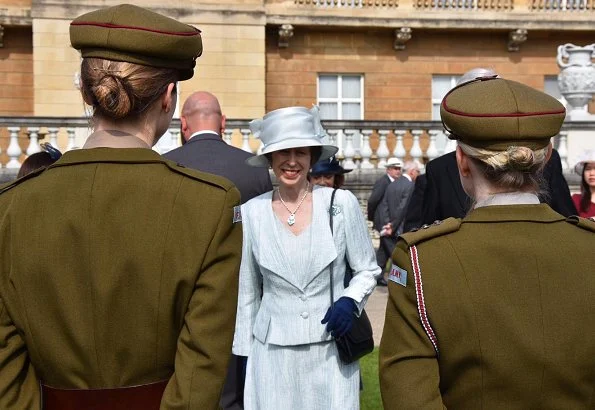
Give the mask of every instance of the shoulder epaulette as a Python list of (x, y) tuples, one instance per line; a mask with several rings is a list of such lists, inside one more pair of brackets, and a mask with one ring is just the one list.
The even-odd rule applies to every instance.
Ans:
[(584, 218), (577, 216), (571, 216), (566, 219), (566, 222), (570, 223), (579, 227), (590, 231), (595, 232), (595, 222), (593, 218)]
[(176, 173), (184, 175), (193, 179), (199, 181), (213, 185), (217, 186), (226, 190), (228, 190), (234, 187), (233, 183), (227, 179), (223, 177), (199, 171), (199, 170), (187, 168), (181, 164), (173, 162), (168, 160), (164, 160), (163, 163), (171, 170)]
[(6, 184), (0, 186), (0, 195), (9, 190), (19, 185), (23, 182), (27, 180), (31, 179), (39, 175), (44, 172), (47, 168), (48, 167), (43, 167), (38, 169), (37, 169), (22, 177)]
[(461, 219), (452, 217), (444, 220), (439, 220), (430, 225), (425, 225), (410, 232), (400, 235), (400, 238), (406, 242), (408, 246), (411, 246), (433, 238), (454, 232), (459, 230), (461, 223)]

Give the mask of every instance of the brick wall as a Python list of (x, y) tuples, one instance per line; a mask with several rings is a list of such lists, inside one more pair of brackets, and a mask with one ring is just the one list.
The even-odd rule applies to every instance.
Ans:
[(196, 23), (201, 32), (203, 43), (203, 55), (198, 58), (194, 76), (191, 80), (180, 83), (180, 105), (192, 93), (199, 90), (211, 92), (217, 96), (221, 104), (224, 114), (229, 118), (255, 118), (264, 114), (265, 104), (265, 33), (264, 26), (250, 25), (219, 25)]
[(74, 85), (75, 74), (80, 70), (80, 60), (79, 53), (70, 47), (69, 30), (70, 20), (34, 19), (33, 24), (34, 68), (35, 79), (34, 84), (34, 94), (35, 98), (34, 113), (38, 116), (82, 116), (84, 112), (83, 104), (80, 92)]
[(530, 32), (528, 41), (521, 45), (521, 51), (512, 53), (507, 51), (507, 32), (478, 33), (468, 32), (446, 32), (413, 30), (413, 36), (403, 51), (393, 51), (393, 36), (391, 31), (326, 31), (311, 28), (297, 27), (287, 49), (279, 49), (277, 45), (277, 29), (267, 29), (266, 61), (267, 65), (267, 92), (266, 107), (267, 111), (286, 106), (295, 105), (309, 106), (316, 101), (316, 82), (318, 73), (360, 73), (364, 75), (365, 92), (364, 96), (365, 120), (427, 120), (431, 118), (431, 86), (432, 74), (459, 75), (475, 67), (491, 67), (505, 77), (543, 90), (544, 75), (556, 75), (560, 72), (555, 59), (558, 45), (569, 43), (584, 45), (592, 43), (592, 33), (562, 33)]
[[(0, 50), (0, 116), (28, 116), (33, 114), (33, 79), (32, 36), (31, 27), (17, 27), (5, 26), (4, 31), (4, 45)], [(9, 142), (7, 129), (1, 129), (0, 134), (0, 163), (5, 163), (8, 159), (6, 152)]]
[(32, 35), (30, 27), (9, 27), (4, 27), (4, 47), (0, 48), (0, 115), (9, 116), (16, 116), (29, 115), (33, 114), (33, 70), (32, 47)]

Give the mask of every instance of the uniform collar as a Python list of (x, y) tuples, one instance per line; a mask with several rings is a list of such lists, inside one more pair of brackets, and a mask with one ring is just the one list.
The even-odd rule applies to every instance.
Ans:
[(142, 148), (149, 149), (151, 148), (146, 142), (135, 136), (126, 132), (122, 132), (117, 130), (100, 130), (92, 133), (87, 139), (82, 149), (87, 149), (103, 147), (122, 148)]
[(463, 223), (504, 222), (517, 221), (538, 222), (542, 222), (546, 223), (564, 221), (566, 218), (553, 210), (546, 204), (516, 204), (514, 205), (496, 205), (486, 206), (474, 209), (462, 220)]
[(479, 208), (488, 206), (501, 205), (505, 205), (538, 204), (540, 203), (538, 196), (536, 194), (527, 192), (509, 192), (505, 193), (499, 193), (491, 195), (487, 198), (483, 200), (477, 202), (474, 208)]
[(68, 151), (57, 161), (50, 167), (84, 163), (154, 163), (158, 162), (164, 163), (166, 160), (153, 150), (144, 148), (92, 148), (88, 149), (80, 149)]

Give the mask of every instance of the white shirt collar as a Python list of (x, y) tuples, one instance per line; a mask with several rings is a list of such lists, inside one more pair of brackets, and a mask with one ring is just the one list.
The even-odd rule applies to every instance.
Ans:
[(533, 193), (521, 192), (511, 192), (507, 193), (500, 193), (491, 195), (487, 198), (481, 201), (479, 201), (475, 204), (474, 208), (479, 208), (488, 206), (501, 205), (515, 205), (538, 204), (540, 203), (539, 199), (537, 195)]
[(387, 175), (390, 181), (390, 182), (394, 182), (392, 181), (396, 180), (387, 173), (386, 175)]
[(202, 131), (198, 131), (194, 133), (193, 133), (189, 139), (189, 140), (195, 137), (196, 136), (206, 134), (210, 134), (218, 136), (220, 135), (216, 132), (211, 130), (200, 130)]
[(405, 173), (402, 175), (407, 178), (410, 182), (414, 182), (412, 180), (412, 178), (409, 174)]

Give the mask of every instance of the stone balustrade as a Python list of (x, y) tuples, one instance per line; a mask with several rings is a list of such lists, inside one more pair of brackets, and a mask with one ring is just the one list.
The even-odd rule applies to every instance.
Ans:
[[(392, 0), (267, 0), (264, 2), (267, 25), (284, 27), (284, 32), (291, 32), (299, 27), (328, 26), (354, 27), (397, 30), (407, 30), (406, 39), (418, 36), (419, 30), (436, 29), (442, 30), (455, 29), (489, 30), (508, 31), (514, 43), (522, 44), (533, 31), (547, 30), (560, 31), (592, 31), (595, 12), (595, 0)], [(516, 45), (508, 51), (517, 51)]]
[[(425, 162), (454, 149), (455, 143), (446, 137), (441, 123), (437, 121), (341, 121), (333, 120), (322, 122), (329, 135), (329, 143), (339, 146), (338, 156), (345, 168), (355, 169), (374, 174), (373, 169), (382, 169), (388, 158), (395, 157), (404, 160), (412, 159)], [(40, 151), (40, 142), (48, 142), (62, 151), (80, 148), (91, 131), (89, 120), (84, 118), (12, 117), (0, 117), (0, 165), (2, 180), (13, 179), (22, 162), (27, 156)], [(250, 152), (256, 153), (261, 150), (261, 143), (251, 135), (248, 125), (249, 120), (228, 120), (226, 130), (223, 137), (226, 142)], [(553, 141), (561, 156), (564, 169), (571, 173), (567, 154), (569, 131), (578, 130), (595, 133), (595, 121), (589, 122), (566, 122), (561, 132)], [(158, 153), (164, 153), (181, 145), (179, 121), (174, 119), (167, 134), (163, 136), (154, 148)]]

